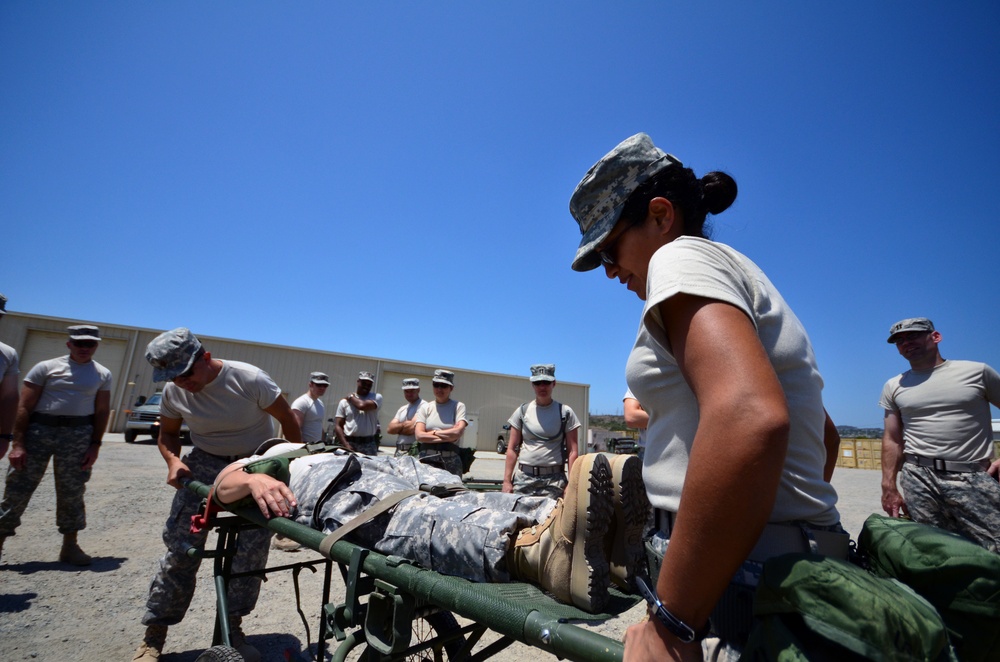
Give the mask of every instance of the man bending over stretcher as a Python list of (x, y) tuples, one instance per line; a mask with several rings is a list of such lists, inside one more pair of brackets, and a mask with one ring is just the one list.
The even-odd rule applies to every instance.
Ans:
[[(404, 498), (386, 512), (361, 525), (346, 537), (385, 555), (396, 555), (416, 562), (426, 569), (479, 582), (527, 581), (540, 586), (560, 600), (592, 612), (602, 611), (607, 602), (609, 581), (628, 587), (643, 556), (640, 540), (649, 507), (641, 477), (641, 465), (635, 456), (616, 456), (611, 462), (600, 453), (581, 456), (573, 467), (564, 498), (559, 499), (492, 492), (459, 491), (443, 499), (424, 491)], [(232, 463), (216, 478), (215, 499), (227, 506), (244, 499), (253, 500), (265, 517), (284, 516), (329, 534), (397, 492), (455, 483), (455, 475), (409, 457), (365, 456), (339, 451), (296, 457), (286, 464), (287, 470), (274, 471), (275, 462), (259, 462), (302, 447), (298, 444), (281, 443), (262, 454)], [(266, 464), (283, 480), (258, 471)]]

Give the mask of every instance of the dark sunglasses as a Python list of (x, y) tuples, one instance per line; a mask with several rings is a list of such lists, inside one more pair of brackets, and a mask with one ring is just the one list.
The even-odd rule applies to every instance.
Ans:
[(433, 383), (433, 388), (452, 388), (452, 386), (447, 384), (439, 383)]
[(71, 342), (74, 347), (81, 348), (94, 348), (98, 346), (98, 341), (90, 340), (73, 340)]
[(188, 369), (182, 373), (176, 376), (174, 379), (186, 379), (192, 376), (199, 359), (196, 359)]

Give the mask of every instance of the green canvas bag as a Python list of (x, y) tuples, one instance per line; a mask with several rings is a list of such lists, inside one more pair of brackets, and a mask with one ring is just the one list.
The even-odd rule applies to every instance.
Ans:
[(807, 554), (787, 554), (770, 559), (765, 563), (754, 601), (755, 622), (741, 659), (754, 662), (837, 661), (861, 660), (892, 661), (926, 660), (943, 662), (956, 660), (942, 619), (928, 602), (904, 585), (894, 580), (876, 577), (859, 567), (837, 559)]
[(973, 661), (1000, 660), (1000, 556), (960, 536), (935, 527), (920, 524), (907, 520), (873, 514), (866, 521), (859, 537), (859, 549), (874, 574), (898, 580), (909, 586), (934, 606), (947, 626), (953, 646), (959, 659)]

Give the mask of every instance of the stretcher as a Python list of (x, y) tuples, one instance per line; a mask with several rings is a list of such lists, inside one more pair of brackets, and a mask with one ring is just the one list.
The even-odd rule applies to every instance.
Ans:
[[(613, 590), (606, 613), (594, 615), (558, 602), (533, 585), (521, 582), (483, 584), (426, 570), (400, 557), (386, 556), (343, 539), (336, 542), (322, 558), (264, 569), (253, 575), (292, 570), (298, 594), (298, 576), (303, 569), (324, 568), (322, 597), (315, 660), (325, 660), (327, 639), (338, 641), (330, 658), (336, 662), (348, 659), (394, 660), (485, 660), (518, 641), (562, 658), (584, 662), (620, 662), (623, 654), (623, 644), (572, 622), (605, 620), (630, 609), (640, 598)], [(326, 534), (285, 518), (266, 519), (253, 507), (213, 513), (218, 506), (210, 502), (192, 525), (209, 526), (218, 530), (216, 549), (190, 552), (214, 559), (217, 617), (214, 646), (197, 659), (201, 662), (226, 662), (243, 660), (230, 646), (226, 600), (228, 581), (239, 576), (230, 569), (240, 531), (263, 526), (321, 554), (320, 549)], [(346, 587), (345, 599), (337, 605), (329, 601), (334, 565), (338, 569)], [(191, 480), (186, 487), (205, 499), (209, 496), (210, 486)], [(475, 648), (488, 630), (500, 634), (500, 639)], [(296, 605), (306, 630), (307, 647), (311, 649), (309, 625), (300, 605)], [(453, 614), (472, 622), (460, 627)]]

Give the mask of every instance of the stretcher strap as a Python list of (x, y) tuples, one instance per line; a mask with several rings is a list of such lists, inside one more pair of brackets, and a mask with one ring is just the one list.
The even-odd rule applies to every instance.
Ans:
[[(468, 490), (463, 484), (437, 485), (422, 484), (419, 489), (407, 490), (396, 492), (385, 498), (333, 532), (325, 537), (319, 547), (319, 552), (328, 558), (330, 550), (334, 544), (356, 529), (389, 510), (406, 498), (425, 492), (440, 498), (446, 498)], [(318, 516), (319, 509), (314, 510), (314, 519)]]
[(415, 489), (396, 492), (368, 509), (324, 538), (319, 547), (319, 552), (329, 559), (329, 553), (334, 544), (350, 533), (393, 507), (406, 498), (419, 494), (421, 490)]

